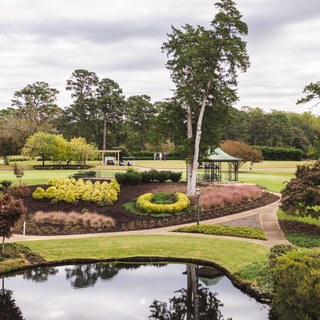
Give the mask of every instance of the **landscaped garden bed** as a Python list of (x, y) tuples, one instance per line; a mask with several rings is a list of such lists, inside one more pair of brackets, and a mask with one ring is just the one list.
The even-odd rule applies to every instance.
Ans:
[[(70, 234), (100, 232), (112, 232), (155, 228), (173, 225), (178, 225), (197, 221), (197, 216), (196, 211), (179, 215), (174, 214), (170, 217), (161, 217), (157, 218), (150, 216), (141, 216), (133, 214), (126, 210), (123, 205), (146, 193), (150, 193), (155, 194), (161, 192), (178, 193), (176, 192), (186, 193), (186, 183), (180, 182), (165, 182), (163, 183), (154, 182), (142, 183), (135, 186), (126, 185), (122, 186), (116, 202), (111, 206), (100, 206), (96, 203), (79, 200), (75, 203), (68, 203), (64, 201), (58, 201), (53, 205), (51, 199), (35, 200), (31, 194), (23, 198), (24, 205), (27, 207), (26, 222), (26, 234), (44, 234), (48, 235), (53, 234)], [(114, 227), (112, 224), (102, 227), (99, 226), (93, 227), (87, 223), (69, 224), (46, 222), (41, 223), (37, 222), (32, 219), (34, 215), (37, 211), (48, 212), (52, 211), (69, 213), (73, 211), (79, 213), (90, 212), (109, 217), (114, 220)], [(200, 212), (200, 220), (205, 220), (232, 214), (260, 207), (269, 204), (278, 200), (278, 197), (268, 192), (264, 192), (261, 197), (255, 200), (250, 200), (242, 201), (234, 205), (229, 205), (219, 209), (212, 209)], [(29, 186), (32, 194), (39, 186), (45, 190), (51, 186), (45, 185)], [(15, 229), (15, 233), (22, 233), (22, 227), (23, 225), (22, 220)], [(196, 197), (189, 197), (192, 206), (196, 205)]]

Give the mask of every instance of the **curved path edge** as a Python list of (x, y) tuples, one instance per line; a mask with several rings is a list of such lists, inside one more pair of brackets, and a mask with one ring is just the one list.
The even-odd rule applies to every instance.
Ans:
[[(5, 242), (29, 241), (42, 240), (68, 239), (115, 236), (142, 234), (149, 235), (168, 235), (202, 237), (229, 239), (254, 243), (263, 245), (269, 247), (271, 247), (277, 244), (291, 244), (286, 239), (278, 223), (277, 212), (279, 205), (279, 201), (278, 201), (271, 204), (251, 210), (231, 215), (226, 216), (203, 221), (201, 221), (201, 224), (226, 224), (231, 221), (239, 219), (245, 218), (259, 214), (260, 222), (262, 229), (263, 229), (268, 240), (267, 241), (261, 240), (235, 237), (221, 236), (208, 235), (192, 233), (174, 233), (170, 231), (180, 227), (194, 225), (194, 222), (188, 224), (178, 225), (161, 228), (141, 230), (126, 231), (102, 233), (69, 235), (60, 235), (46, 236), (26, 235), (25, 238), (21, 235), (15, 234)], [(277, 192), (273, 194), (279, 195)]]

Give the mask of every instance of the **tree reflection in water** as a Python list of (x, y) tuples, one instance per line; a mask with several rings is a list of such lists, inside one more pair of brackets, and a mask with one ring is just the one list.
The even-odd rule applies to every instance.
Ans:
[(118, 268), (115, 267), (109, 264), (104, 264), (100, 264), (77, 265), (72, 268), (65, 268), (66, 274), (66, 279), (70, 281), (72, 287), (76, 289), (89, 287), (95, 285), (99, 278), (105, 280), (111, 279), (118, 274)]
[[(81, 265), (76, 265), (71, 268), (65, 268), (66, 274), (66, 279), (70, 281), (72, 287), (76, 289), (89, 287), (94, 286), (99, 279), (103, 280), (107, 280), (111, 279), (118, 274), (121, 269), (130, 270), (138, 269), (142, 266), (139, 264), (126, 264), (122, 263), (114, 265), (107, 263), (99, 263), (95, 264)], [(156, 267), (161, 267), (166, 266), (166, 264), (149, 264)]]
[(39, 268), (31, 269), (27, 271), (23, 274), (23, 279), (30, 280), (38, 283), (42, 283), (48, 280), (49, 276), (51, 276), (55, 275), (59, 272), (58, 268), (54, 267), (41, 267)]
[(15, 303), (15, 301), (12, 296), (13, 292), (13, 291), (6, 289), (4, 289), (4, 278), (2, 278), (2, 288), (0, 291), (0, 320), (25, 320), (25, 319), (22, 314), (20, 309)]
[[(192, 320), (222, 320), (224, 319), (219, 308), (224, 305), (216, 297), (217, 293), (213, 293), (207, 288), (205, 288), (198, 284), (198, 278), (196, 274), (196, 266), (187, 265), (187, 289), (183, 288), (174, 292), (181, 294), (169, 299), (169, 306), (166, 302), (155, 300), (150, 307), (151, 313), (150, 319), (169, 320), (185, 320), (183, 319)], [(231, 318), (226, 320), (232, 320)]]

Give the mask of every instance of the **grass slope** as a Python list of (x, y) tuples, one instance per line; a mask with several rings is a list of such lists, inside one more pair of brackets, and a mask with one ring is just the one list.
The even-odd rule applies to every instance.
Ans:
[(55, 261), (67, 259), (78, 259), (82, 258), (101, 259), (131, 257), (136, 256), (189, 258), (192, 259), (200, 259), (214, 262), (224, 267), (233, 273), (239, 270), (245, 266), (258, 261), (266, 261), (269, 248), (264, 246), (247, 242), (224, 239), (215, 239), (186, 236), (164, 235), (129, 235), (125, 236), (94, 237), (62, 240), (31, 241), (22, 243), (42, 255), (42, 257), (48, 261)]

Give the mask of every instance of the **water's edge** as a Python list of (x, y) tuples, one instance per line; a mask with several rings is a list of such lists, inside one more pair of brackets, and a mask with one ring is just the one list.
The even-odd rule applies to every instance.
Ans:
[(18, 269), (13, 270), (5, 272), (0, 272), (0, 276), (7, 275), (5, 276), (13, 275), (17, 275), (22, 273), (22, 271), (40, 267), (51, 266), (61, 266), (73, 264), (83, 264), (105, 262), (118, 262), (141, 263), (149, 263), (166, 262), (175, 263), (200, 265), (206, 267), (212, 267), (220, 271), (231, 281), (234, 286), (244, 293), (253, 298), (258, 302), (264, 304), (270, 305), (272, 300), (272, 296), (265, 292), (264, 292), (257, 287), (253, 287), (250, 283), (240, 278), (235, 276), (231, 273), (225, 268), (213, 262), (197, 259), (176, 258), (160, 257), (155, 256), (151, 257), (143, 257), (140, 256), (136, 257), (122, 258), (114, 259), (116, 258), (102, 259), (68, 259), (62, 260), (37, 263), (24, 266)]

